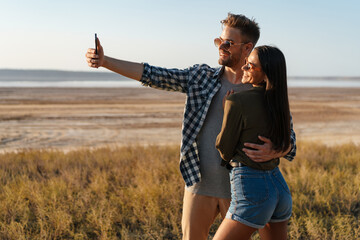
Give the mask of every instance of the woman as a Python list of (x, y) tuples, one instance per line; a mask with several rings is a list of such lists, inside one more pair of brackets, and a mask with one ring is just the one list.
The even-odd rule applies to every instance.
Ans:
[(225, 218), (214, 237), (215, 240), (224, 239), (249, 239), (254, 231), (259, 230), (261, 239), (274, 239), (278, 240), (287, 238), (287, 223), (291, 215), (292, 207), (292, 201), (289, 189), (278, 167), (279, 159), (273, 159), (267, 162), (259, 163), (253, 161), (242, 151), (244, 142), (259, 142), (258, 135), (269, 137), (273, 143), (273, 148), (277, 150), (288, 151), (290, 147), (290, 115), (287, 91), (286, 64), (284, 56), (278, 48), (269, 46), (261, 46), (254, 49), (246, 61), (246, 63), (242, 68), (244, 72), (242, 82), (254, 85), (252, 89), (228, 96), (225, 103), (222, 129), (216, 140), (216, 147), (224, 160), (222, 164), (231, 168), (230, 174), (232, 198), (230, 207)]

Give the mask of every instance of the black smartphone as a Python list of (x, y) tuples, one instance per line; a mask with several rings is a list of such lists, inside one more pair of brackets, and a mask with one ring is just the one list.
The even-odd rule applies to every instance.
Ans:
[(98, 54), (97, 47), (97, 41), (98, 43), (97, 39), (97, 35), (95, 32), (95, 54)]

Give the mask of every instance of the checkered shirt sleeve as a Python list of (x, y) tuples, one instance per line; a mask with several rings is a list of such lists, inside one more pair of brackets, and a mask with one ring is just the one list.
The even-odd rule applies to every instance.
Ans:
[(170, 91), (176, 91), (186, 93), (188, 86), (190, 69), (178, 70), (180, 69), (168, 69), (159, 67), (151, 66), (144, 62), (144, 69), (142, 77), (140, 81), (142, 85), (158, 89)]
[(290, 141), (292, 147), (288, 154), (285, 156), (283, 157), (286, 159), (290, 161), (291, 161), (295, 158), (296, 154), (297, 147), (296, 146), (296, 135), (294, 130), (293, 129), (293, 123), (292, 116), (290, 113), (290, 126), (291, 130)]

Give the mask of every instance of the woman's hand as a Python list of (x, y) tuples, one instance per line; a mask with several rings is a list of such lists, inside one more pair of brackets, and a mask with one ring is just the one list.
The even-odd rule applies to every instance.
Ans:
[(224, 109), (226, 99), (228, 99), (226, 98), (232, 94), (234, 94), (234, 90), (232, 89), (231, 91), (227, 91), (227, 92), (223, 99), (222, 104), (222, 105)]

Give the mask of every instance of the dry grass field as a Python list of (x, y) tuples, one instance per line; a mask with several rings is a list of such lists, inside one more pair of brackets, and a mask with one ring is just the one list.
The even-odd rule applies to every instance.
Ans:
[[(179, 146), (130, 146), (132, 147), (102, 148), (90, 151), (86, 149), (67, 152), (59, 151), (33, 150), (1, 154), (0, 183), (0, 239), (177, 239), (181, 239), (181, 213), (182, 197), (184, 185), (178, 169)], [(329, 147), (322, 145), (299, 143), (298, 156), (294, 162), (281, 161), (281, 169), (290, 187), (293, 198), (293, 215), (289, 224), (289, 239), (360, 239), (360, 188), (360, 155), (359, 146), (347, 145)], [(220, 223), (218, 218), (211, 230), (210, 240)], [(256, 235), (252, 239), (259, 239)]]

